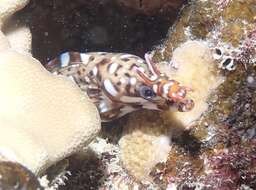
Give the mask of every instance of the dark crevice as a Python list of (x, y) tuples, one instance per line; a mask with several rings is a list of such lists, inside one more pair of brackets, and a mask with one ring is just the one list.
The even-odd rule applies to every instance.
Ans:
[(142, 8), (143, 4), (142, 5), (142, 0), (139, 0), (139, 7)]
[(80, 52), (97, 51), (122, 52), (135, 54), (141, 56), (146, 52), (152, 49), (153, 46), (158, 45), (165, 37), (169, 28), (174, 22), (179, 11), (176, 7), (171, 7), (167, 9), (162, 9), (157, 12), (150, 15), (143, 12), (143, 8), (148, 6), (149, 2), (139, 1), (141, 9), (139, 11), (124, 5), (118, 0), (86, 0), (88, 1), (78, 0), (71, 1), (65, 0), (31, 0), (27, 7), (15, 15), (19, 20), (26, 23), (31, 29), (33, 37), (32, 52), (34, 57), (38, 58), (42, 63), (46, 63), (50, 59), (65, 51), (82, 51)]

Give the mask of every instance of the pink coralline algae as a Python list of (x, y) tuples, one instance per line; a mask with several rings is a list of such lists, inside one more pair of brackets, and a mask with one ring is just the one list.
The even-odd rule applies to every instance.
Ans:
[(202, 181), (205, 185), (211, 187), (207, 189), (229, 190), (234, 189), (242, 189), (242, 187), (245, 187), (254, 189), (256, 186), (256, 147), (254, 142), (251, 146), (255, 147), (251, 149), (237, 145), (227, 149), (219, 153), (214, 154), (213, 156), (209, 157), (208, 163), (206, 165), (210, 168), (207, 168), (208, 174)]
[(256, 23), (255, 25), (255, 29), (249, 33), (247, 37), (242, 44), (240, 50), (241, 50), (239, 55), (238, 55), (237, 59), (244, 64), (256, 64)]
[[(205, 153), (195, 154), (193, 155), (183, 150), (183, 154), (171, 153), (172, 155), (168, 161), (168, 165), (160, 172), (158, 172), (158, 178), (165, 176), (166, 177), (167, 189), (176, 188), (180, 190), (193, 190), (197, 189), (210, 190), (227, 190), (256, 189), (256, 141), (244, 141), (234, 133), (229, 133), (226, 131), (227, 133), (215, 141), (216, 147), (215, 149), (201, 148)], [(230, 138), (224, 144), (220, 145), (223, 138)], [(222, 132), (225, 132), (225, 126)], [(226, 146), (221, 148), (217, 146)]]
[(217, 8), (223, 9), (228, 5), (231, 0), (213, 0), (213, 2), (219, 7)]

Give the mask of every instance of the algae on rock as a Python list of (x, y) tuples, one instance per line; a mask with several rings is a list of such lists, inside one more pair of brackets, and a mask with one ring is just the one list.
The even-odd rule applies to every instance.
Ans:
[[(246, 1), (243, 0), (239, 1), (228, 1), (222, 6), (218, 3), (222, 1), (193, 1), (190, 6), (184, 8), (180, 18), (177, 22), (174, 27), (170, 29), (167, 39), (162, 47), (155, 51), (155, 61), (169, 60), (172, 55), (175, 48), (188, 39), (200, 39), (211, 48), (221, 48), (233, 61), (237, 68), (233, 71), (225, 70), (225, 67), (218, 68), (218, 60), (214, 61), (219, 74), (226, 78), (224, 82), (209, 96), (208, 100), (209, 108), (194, 124), (192, 128), (179, 138), (174, 139), (174, 144), (168, 160), (165, 164), (160, 167), (156, 167), (153, 174), (158, 176), (155, 180), (163, 187), (182, 189), (241, 189), (256, 189), (256, 161), (256, 145), (255, 141), (256, 135), (256, 96), (255, 92), (256, 86), (256, 71), (255, 67), (256, 61), (256, 26), (255, 22), (256, 14), (256, 2), (253, 0)], [(187, 142), (186, 138), (194, 139), (188, 141)]]

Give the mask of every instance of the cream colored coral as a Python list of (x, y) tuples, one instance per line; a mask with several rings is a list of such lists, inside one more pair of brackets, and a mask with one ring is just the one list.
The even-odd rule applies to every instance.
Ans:
[(193, 91), (188, 94), (195, 102), (195, 106), (193, 110), (189, 112), (167, 112), (161, 117), (157, 116), (153, 111), (151, 114), (142, 114), (134, 113), (134, 116), (129, 118), (128, 122), (124, 127), (124, 133), (119, 142), (122, 162), (125, 169), (138, 180), (150, 180), (149, 175), (150, 171), (157, 163), (162, 161), (167, 158), (168, 153), (170, 149), (169, 141), (171, 137), (167, 136), (171, 134), (175, 134), (181, 129), (188, 128), (195, 120), (199, 118), (202, 113), (207, 110), (208, 105), (207, 100), (212, 91), (221, 83), (222, 79), (215, 70), (215, 67), (210, 50), (203, 42), (197, 41), (188, 41), (174, 51), (172, 61), (179, 69), (171, 69), (170, 65), (160, 65), (160, 69), (172, 78), (193, 89)]
[(195, 106), (192, 111), (186, 112), (168, 112), (167, 114), (171, 122), (175, 121), (181, 124), (185, 128), (189, 128), (193, 121), (199, 118), (202, 113), (207, 110), (208, 106), (207, 99), (212, 92), (223, 80), (223, 78), (217, 74), (216, 67), (212, 57), (211, 51), (204, 42), (200, 41), (188, 41), (183, 44), (173, 52), (172, 63), (178, 67), (177, 70), (172, 69), (168, 66), (162, 66), (162, 71), (165, 72), (174, 79), (175, 79), (184, 85), (190, 87), (193, 91), (188, 93), (188, 96), (192, 98), (195, 102)]
[(126, 170), (139, 181), (150, 181), (149, 174), (152, 168), (158, 163), (164, 161), (166, 159), (171, 147), (170, 144), (170, 138), (168, 134), (167, 128), (163, 124), (161, 117), (160, 119), (156, 113), (145, 112), (138, 114), (138, 112), (133, 114), (125, 125), (124, 129), (124, 133), (119, 142), (121, 160)]
[(0, 54), (0, 87), (1, 85), (0, 97), (0, 154), (11, 160), (17, 161), (27, 167), (36, 174), (40, 173), (50, 165), (63, 158), (79, 150), (83, 146), (89, 143), (96, 135), (100, 129), (100, 118), (96, 108), (89, 100), (89, 98), (83, 94), (77, 86), (70, 81), (61, 77), (53, 76), (44, 69), (38, 61), (30, 57), (22, 55), (13, 51), (2, 51)]
[[(11, 47), (11, 49), (24, 54), (27, 54), (31, 52), (32, 36), (30, 30), (27, 26), (17, 26), (19, 27), (13, 27), (5, 30), (6, 36), (8, 40)], [(15, 26), (15, 23), (11, 23)], [(11, 22), (10, 20), (9, 22)]]
[(30, 1), (28, 0), (1, 0), (0, 3), (0, 19), (2, 22), (2, 23), (12, 15), (16, 12), (24, 7), (25, 7), (25, 5)]
[[(13, 27), (9, 28), (4, 31), (3, 30), (5, 25), (9, 25), (15, 26), (15, 23), (11, 24), (10, 23), (8, 24), (8, 22), (14, 22), (10, 17), (16, 12), (24, 7), (29, 1), (30, 0), (0, 0), (0, 50), (4, 50), (8, 48), (10, 48), (19, 52), (27, 54), (31, 51), (31, 33), (28, 27), (24, 26)], [(5, 36), (1, 34), (4, 32)]]
[(8, 49), (10, 46), (10, 44), (7, 38), (2, 32), (0, 29), (0, 51), (3, 50)]

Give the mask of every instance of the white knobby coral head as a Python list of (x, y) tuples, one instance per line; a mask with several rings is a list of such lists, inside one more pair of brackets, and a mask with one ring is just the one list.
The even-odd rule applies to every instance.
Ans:
[[(14, 50), (18, 51), (22, 53), (27, 53), (31, 51), (31, 39), (32, 39), (30, 30), (27, 26), (23, 26), (17, 25), (14, 20), (10, 19), (9, 18), (16, 12), (26, 6), (29, 1), (30, 0), (1, 0), (0, 3), (0, 51), (3, 50), (7, 49), (11, 47)], [(6, 24), (12, 26), (12, 28), (5, 28)], [(2, 34), (4, 33), (5, 35)]]
[(0, 54), (0, 84), (1, 88), (0, 95), (0, 148), (1, 154), (10, 159), (21, 163), (35, 173), (40, 173), (48, 166), (80, 149), (84, 145), (89, 143), (96, 135), (100, 128), (100, 118), (96, 108), (86, 95), (80, 91), (78, 87), (70, 81), (61, 77), (54, 76), (46, 71), (38, 61), (28, 56), (24, 56), (15, 52), (9, 51), (2, 51)]

